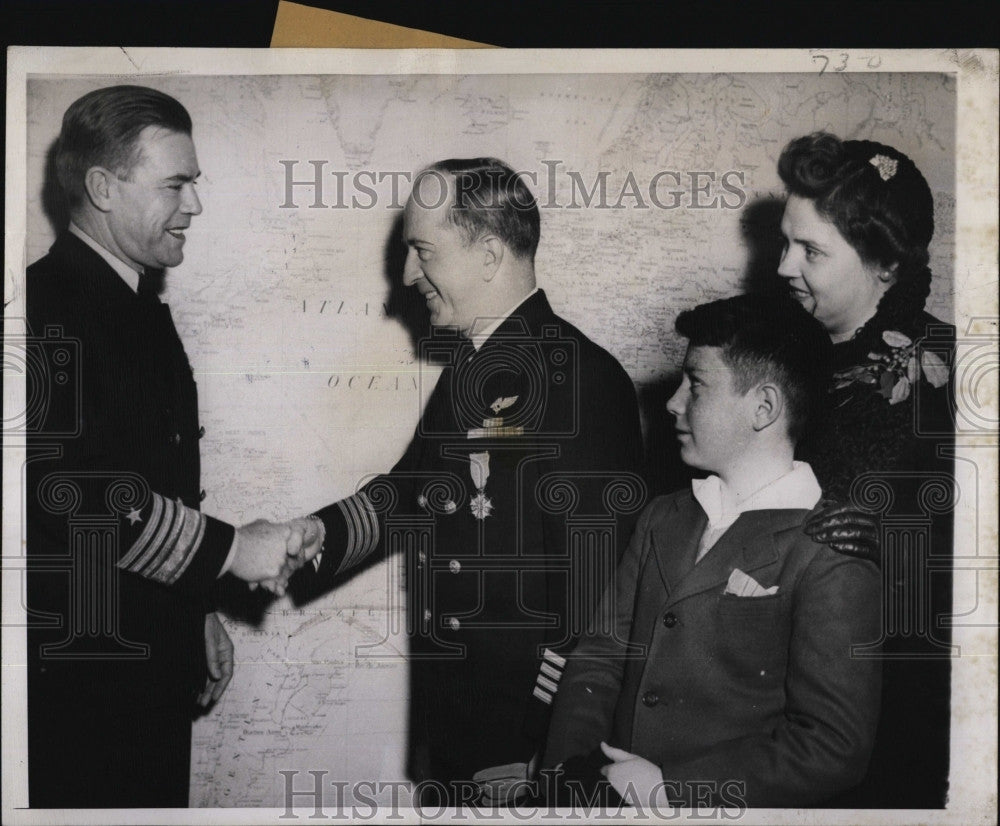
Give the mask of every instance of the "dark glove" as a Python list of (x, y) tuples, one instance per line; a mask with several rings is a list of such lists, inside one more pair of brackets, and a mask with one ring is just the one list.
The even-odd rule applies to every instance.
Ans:
[(571, 757), (557, 767), (542, 773), (552, 775), (547, 778), (541, 778), (539, 783), (543, 805), (573, 808), (584, 806), (592, 807), (597, 806), (614, 810), (622, 806), (624, 802), (618, 793), (600, 772), (601, 767), (611, 762), (599, 746), (590, 753)]
[(879, 520), (871, 514), (850, 505), (844, 505), (832, 500), (825, 500), (820, 503), (820, 510), (812, 516), (806, 524), (804, 529), (807, 534), (816, 541), (827, 545), (839, 553), (872, 561), (881, 566), (881, 533)]

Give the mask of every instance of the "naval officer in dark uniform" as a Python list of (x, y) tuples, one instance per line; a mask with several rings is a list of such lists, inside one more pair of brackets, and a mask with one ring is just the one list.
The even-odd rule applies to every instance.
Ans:
[(38, 369), (29, 373), (28, 398), (39, 400), (29, 425), (27, 482), (29, 803), (31, 807), (144, 807), (187, 806), (192, 712), (196, 698), (205, 706), (219, 697), (233, 673), (233, 646), (212, 607), (212, 586), (225, 571), (251, 582), (277, 576), (303, 562), (302, 541), (308, 529), (256, 522), (239, 529), (201, 513), (198, 407), (194, 377), (167, 306), (158, 297), (164, 270), (182, 263), (185, 233), (202, 208), (194, 187), (199, 172), (188, 111), (174, 98), (146, 87), (119, 86), (95, 90), (74, 102), (65, 114), (55, 156), (59, 182), (68, 203), (70, 222), (46, 255), (27, 269), (27, 317)]
[(495, 799), (513, 798), (544, 741), (549, 711), (567, 654), (602, 593), (646, 496), (639, 475), (642, 446), (637, 400), (632, 382), (615, 358), (554, 312), (535, 279), (534, 260), (541, 222), (534, 197), (509, 166), (493, 158), (442, 161), (419, 173), (405, 210), (404, 231), (408, 251), (403, 280), (424, 296), (434, 333), (420, 344), (422, 360), (444, 367), (409, 446), (392, 471), (363, 485), (356, 494), (319, 511), (326, 537), (317, 565), (306, 565), (291, 581), (305, 593), (324, 591), (373, 554), (400, 552), (405, 555), (411, 647), (411, 772), (434, 802), (472, 802), (483, 789)]

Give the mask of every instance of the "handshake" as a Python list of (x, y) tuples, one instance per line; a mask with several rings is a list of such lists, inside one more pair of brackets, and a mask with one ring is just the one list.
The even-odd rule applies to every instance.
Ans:
[(249, 583), (251, 591), (260, 586), (279, 596), (284, 594), (290, 577), (298, 569), (315, 558), (322, 548), (325, 535), (323, 523), (317, 518), (305, 517), (282, 523), (273, 523), (266, 520), (258, 520), (236, 529), (231, 562), (226, 571)]

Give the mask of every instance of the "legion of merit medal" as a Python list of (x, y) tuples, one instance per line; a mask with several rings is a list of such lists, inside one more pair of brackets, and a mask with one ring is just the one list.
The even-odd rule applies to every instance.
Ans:
[(493, 508), (492, 502), (485, 494), (485, 488), (489, 475), (489, 452), (470, 453), (470, 473), (477, 492), (470, 500), (470, 508), (473, 515), (479, 520), (484, 520), (491, 512)]

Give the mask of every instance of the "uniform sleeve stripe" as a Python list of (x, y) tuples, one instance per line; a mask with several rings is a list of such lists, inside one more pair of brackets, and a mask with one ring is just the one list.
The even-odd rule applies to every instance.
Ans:
[(142, 553), (156, 530), (162, 513), (164, 500), (159, 494), (151, 493), (151, 512), (145, 523), (143, 531), (127, 553), (118, 563), (119, 567), (130, 570)]
[(554, 682), (539, 674), (536, 685), (554, 694), (558, 691), (558, 685)]
[(557, 654), (550, 649), (546, 648), (543, 653), (543, 658), (561, 669), (565, 666), (566, 662), (565, 658)]
[(169, 567), (170, 556), (177, 543), (182, 531), (186, 516), (184, 506), (179, 502), (174, 502), (174, 517), (166, 537), (157, 550), (156, 554), (150, 562), (143, 574), (152, 578), (158, 578), (165, 565)]
[(172, 544), (172, 551), (163, 561), (157, 578), (168, 584), (177, 581), (191, 562), (200, 544), (205, 532), (206, 517), (199, 512), (178, 503), (179, 514), (182, 518), (179, 534)]
[(130, 571), (146, 576), (145, 572), (156, 557), (166, 540), (175, 518), (176, 507), (174, 501), (162, 498), (162, 508), (160, 512), (155, 533), (140, 557), (129, 567)]
[(154, 572), (158, 569), (160, 564), (159, 559), (169, 545), (171, 536), (179, 529), (178, 520), (180, 516), (176, 502), (164, 499), (164, 505), (157, 532), (140, 560), (132, 567), (132, 571), (148, 578), (154, 578)]
[(536, 686), (533, 691), (533, 695), (539, 699), (543, 702), (547, 704), (552, 704), (553, 695)]
[(154, 493), (151, 510), (145, 529), (118, 565), (122, 569), (165, 584), (171, 584), (181, 577), (195, 556), (204, 538), (208, 519), (199, 512), (182, 504), (179, 500), (175, 502)]
[(342, 570), (350, 566), (350, 562), (357, 550), (358, 538), (363, 526), (359, 519), (353, 497), (337, 502), (338, 506), (344, 518), (347, 535), (345, 546), (345, 552), (338, 570)]
[(557, 682), (561, 679), (562, 673), (547, 663), (543, 662), (540, 666), (540, 672)]
[(337, 503), (343, 515), (347, 530), (347, 539), (345, 552), (337, 572), (353, 567), (374, 551), (379, 541), (379, 528), (378, 517), (366, 493), (362, 492), (342, 500)]

